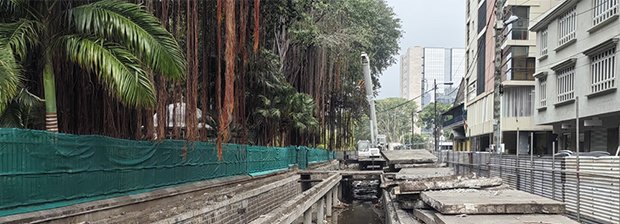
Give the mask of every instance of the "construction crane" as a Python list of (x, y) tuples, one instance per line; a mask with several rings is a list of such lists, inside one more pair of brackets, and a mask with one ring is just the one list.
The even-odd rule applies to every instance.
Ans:
[(380, 150), (385, 148), (387, 143), (385, 135), (378, 134), (377, 121), (372, 79), (370, 73), (370, 63), (368, 55), (365, 53), (361, 54), (362, 69), (364, 74), (366, 94), (370, 109), (370, 131), (371, 137), (370, 141), (366, 140), (358, 140), (356, 153), (358, 162), (360, 169), (378, 168), (382, 169), (385, 164), (385, 160), (382, 156)]

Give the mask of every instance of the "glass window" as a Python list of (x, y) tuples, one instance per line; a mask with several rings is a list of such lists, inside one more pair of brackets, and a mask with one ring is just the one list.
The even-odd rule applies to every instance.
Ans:
[(567, 68), (556, 71), (557, 75), (556, 87), (557, 93), (557, 102), (559, 103), (569, 101), (575, 99), (574, 92), (574, 85), (575, 65)]
[(616, 59), (615, 61), (616, 47), (605, 51), (595, 55), (591, 56), (591, 93), (601, 92), (606, 90), (615, 88), (615, 81), (616, 77), (615, 72)]
[(572, 9), (567, 12), (558, 19), (558, 46), (562, 46), (562, 45), (566, 44), (572, 40), (575, 39), (576, 35), (575, 31), (576, 29), (576, 7), (573, 7)]
[(486, 1), (482, 3), (482, 4), (478, 10), (478, 27), (477, 32), (479, 33), (483, 30), (486, 25), (487, 21), (487, 17), (486, 12), (487, 12)]
[(502, 76), (503, 80), (534, 80), (533, 75), (535, 71), (535, 58), (528, 56), (529, 47), (525, 46), (514, 46), (507, 49), (504, 58), (504, 62), (502, 70)]
[(594, 3), (593, 10), (593, 25), (597, 25), (604, 21), (618, 14), (618, 0), (594, 0), (593, 3)]
[(519, 19), (515, 21), (507, 26), (505, 30), (505, 35), (513, 40), (527, 40), (529, 32), (528, 28), (529, 26), (529, 6), (513, 6), (503, 20), (507, 20), (511, 16), (515, 16)]

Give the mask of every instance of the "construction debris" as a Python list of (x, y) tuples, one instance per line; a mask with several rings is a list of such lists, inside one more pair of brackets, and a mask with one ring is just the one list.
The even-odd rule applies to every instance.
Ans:
[(427, 178), (438, 177), (443, 177), (450, 176), (454, 175), (454, 170), (451, 168), (403, 168), (395, 175), (395, 179), (400, 180), (422, 180)]
[(444, 215), (440, 213), (434, 213), (435, 216), (433, 222), (424, 222), (427, 224), (499, 224), (497, 223), (506, 224), (577, 224), (580, 223), (569, 218), (562, 215), (553, 214), (514, 214), (492, 215)]
[(437, 162), (438, 158), (427, 150), (383, 150), (381, 152), (386, 159), (387, 164), (418, 164), (429, 163), (433, 164)]
[(491, 187), (498, 186), (502, 185), (502, 179), (497, 177), (489, 178), (479, 178), (472, 176), (445, 176), (443, 177), (438, 177), (412, 181), (406, 181), (399, 184), (400, 192), (412, 192), (430, 190), (454, 189), (457, 188), (475, 188), (477, 189), (485, 187)]
[(396, 220), (402, 223), (451, 224), (490, 224), (494, 223), (517, 224), (543, 223), (548, 224), (575, 224), (578, 223), (564, 216), (565, 204), (553, 200), (513, 189), (503, 183), (502, 179), (497, 177), (479, 177), (474, 173), (463, 175), (455, 175), (453, 169), (436, 164), (437, 158), (425, 150), (404, 150), (402, 151), (387, 151), (383, 152), (391, 168), (402, 168), (396, 173), (384, 173), (381, 179), (381, 186), (384, 190), (385, 197), (390, 197), (390, 204), (394, 209)]
[(487, 191), (489, 190), (461, 190), (431, 191), (421, 193), (421, 199), (427, 204), (442, 214), (563, 214), (565, 208), (563, 203), (553, 200), (521, 191), (513, 190)]

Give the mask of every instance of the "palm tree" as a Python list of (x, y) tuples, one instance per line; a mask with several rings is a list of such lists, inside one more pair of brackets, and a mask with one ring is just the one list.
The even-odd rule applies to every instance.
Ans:
[(81, 1), (47, 0), (34, 1), (18, 0), (0, 0), (0, 40), (0, 114), (21, 89), (20, 64), (33, 59), (43, 64), (43, 70), (39, 72), (43, 79), (46, 119), (46, 128), (50, 131), (58, 131), (57, 119), (54, 65), (58, 58), (75, 63), (83, 70), (95, 74), (110, 94), (115, 95), (122, 103), (132, 107), (153, 107), (156, 103), (156, 96), (152, 74), (157, 73), (173, 80), (179, 80), (184, 78), (186, 67), (186, 61), (178, 44), (173, 37), (160, 23), (158, 19), (138, 5), (118, 0), (105, 0), (92, 3)]

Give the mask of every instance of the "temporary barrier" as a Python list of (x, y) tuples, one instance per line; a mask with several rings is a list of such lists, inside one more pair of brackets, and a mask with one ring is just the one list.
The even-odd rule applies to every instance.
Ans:
[(197, 181), (237, 175), (259, 175), (286, 169), (294, 165), (304, 168), (310, 163), (323, 162), (334, 158), (334, 154), (328, 150), (294, 146), (286, 147), (270, 147), (229, 144), (223, 145), (223, 160), (218, 160), (215, 144), (203, 142), (190, 142), (178, 140), (148, 141), (138, 141), (112, 138), (103, 136), (85, 136), (19, 129), (0, 129), (0, 216), (30, 211), (38, 209), (71, 204), (86, 201), (151, 190), (155, 188)]
[(463, 174), (471, 172), (475, 172), (483, 176), (500, 177), (510, 186), (523, 191), (565, 202), (568, 215), (574, 219), (578, 219), (583, 223), (620, 223), (620, 156), (604, 156), (600, 157), (582, 156), (578, 161), (576, 156), (560, 157), (545, 156), (541, 157), (535, 157), (531, 155), (523, 156), (493, 154), (481, 152), (460, 152), (442, 151), (437, 153), (440, 161), (448, 163), (458, 173)]

